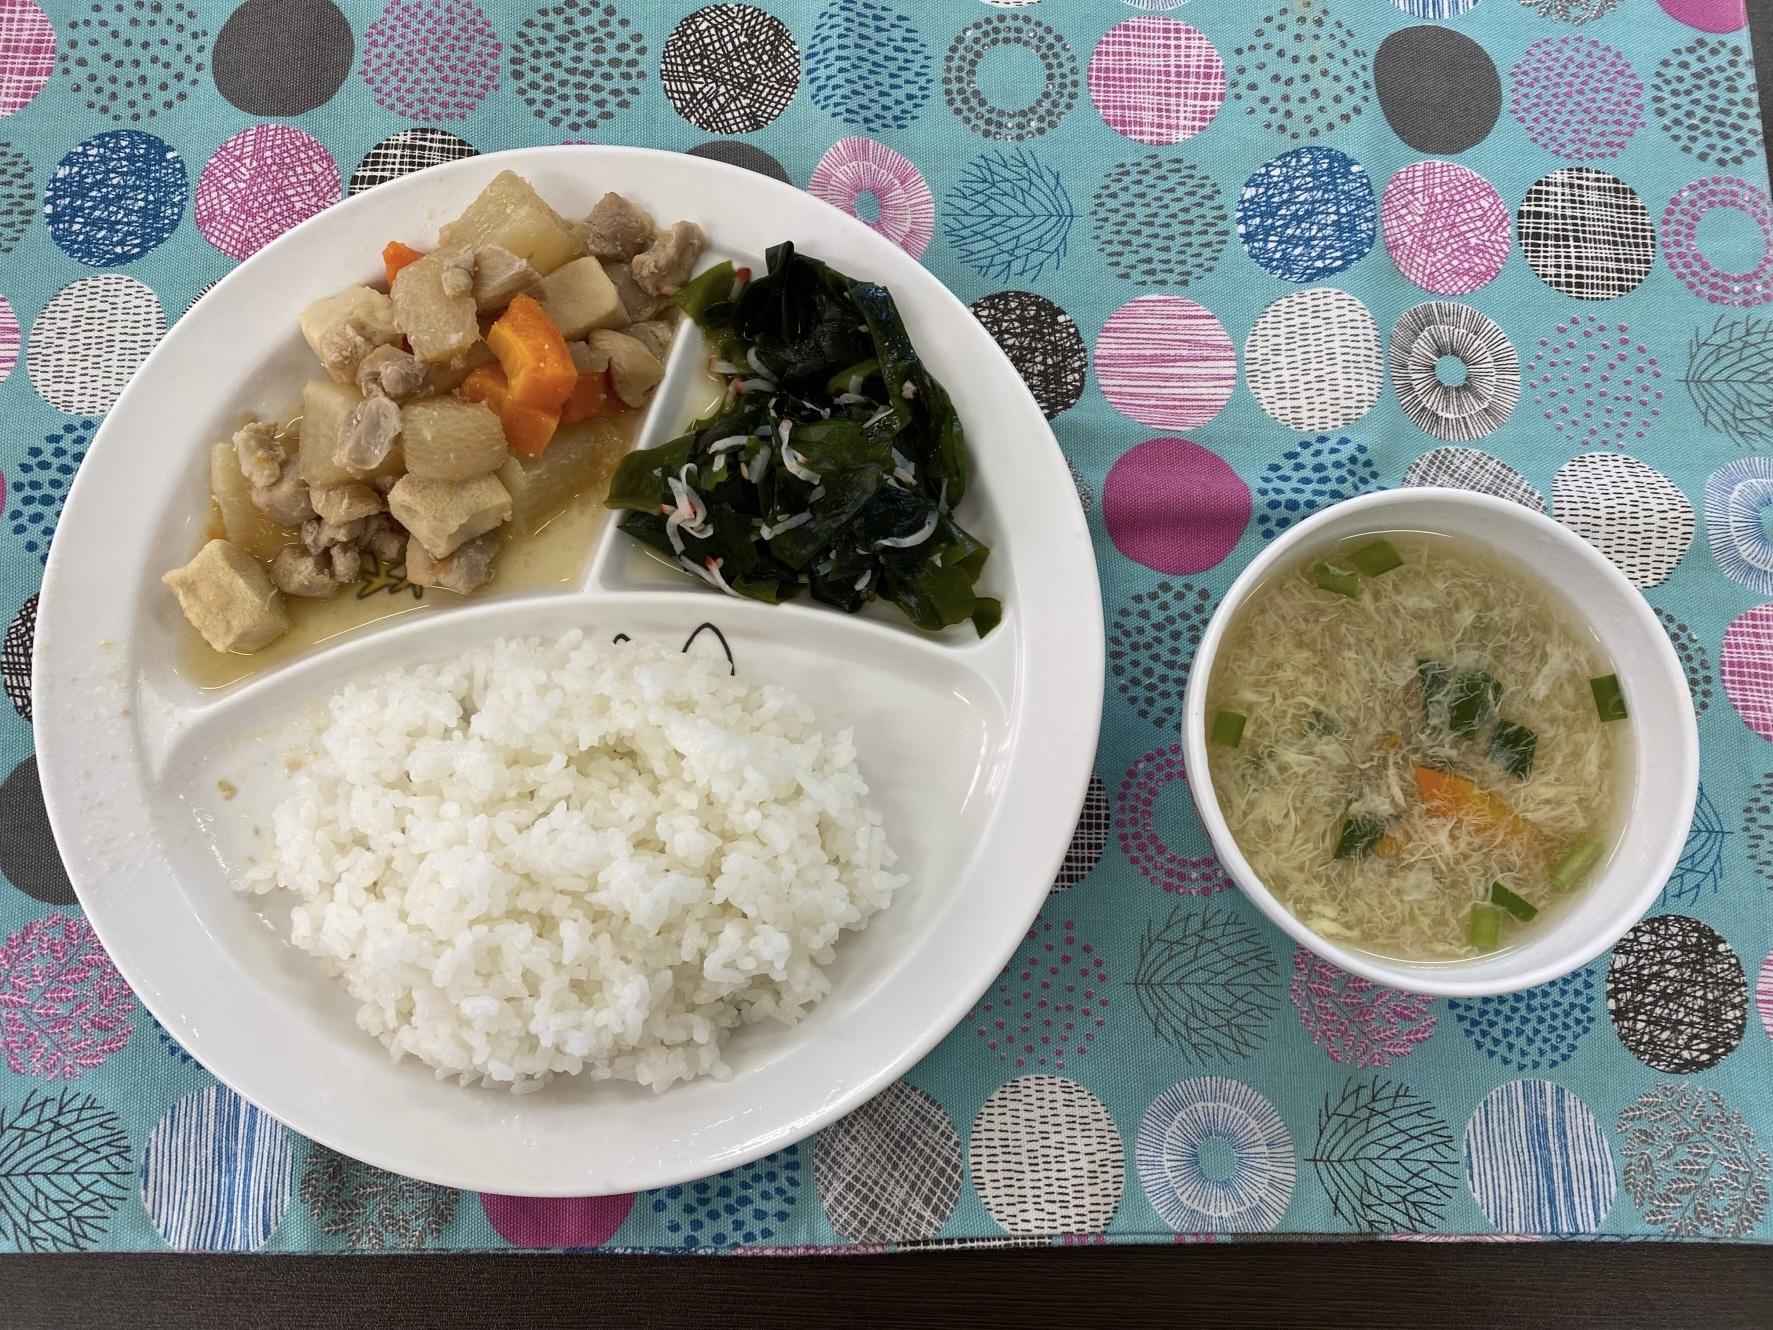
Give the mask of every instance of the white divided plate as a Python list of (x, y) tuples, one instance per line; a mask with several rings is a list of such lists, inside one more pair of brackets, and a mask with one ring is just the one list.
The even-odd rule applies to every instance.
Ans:
[[(152, 1014), (217, 1077), (294, 1129), (365, 1162), (442, 1184), (514, 1194), (581, 1195), (639, 1190), (721, 1171), (791, 1144), (876, 1094), (948, 1033), (1001, 969), (1038, 910), (1071, 836), (1092, 763), (1103, 692), (1102, 615), (1090, 541), (1068, 470), (1044, 418), (999, 348), (956, 298), (891, 242), (805, 193), (730, 166), (670, 152), (553, 146), (468, 159), (381, 185), (297, 227), (228, 276), (167, 334), (110, 413), (74, 483), (50, 554), (40, 604), (35, 663), (36, 732), (44, 794), (59, 846), (86, 912), (118, 966)], [(159, 577), (195, 551), (206, 523), (206, 450), (244, 411), (276, 412), (313, 372), (295, 317), (307, 302), (373, 276), (385, 239), (424, 244), (501, 169), (520, 171), (561, 211), (581, 216), (606, 189), (633, 195), (661, 218), (699, 218), (720, 256), (754, 264), (780, 239), (893, 290), (917, 345), (951, 393), (967, 430), (976, 479), (959, 516), (994, 549), (982, 586), (1005, 602), (1003, 625), (982, 642), (965, 625), (933, 638), (884, 615), (850, 617), (809, 603), (773, 607), (725, 597), (638, 554), (610, 524), (578, 584), (375, 625), (221, 691), (201, 691), (179, 669), (187, 629)], [(703, 1079), (659, 1094), (630, 1085), (559, 1079), (529, 1096), (441, 1082), (356, 1029), (351, 999), (287, 942), (287, 904), (229, 889), (283, 787), (284, 755), (315, 700), (344, 683), (389, 667), (447, 656), (495, 636), (583, 631), (684, 643), (706, 622), (694, 649), (729, 649), (740, 673), (800, 691), (827, 728), (854, 727), (862, 767), (911, 883), (865, 932), (840, 945), (831, 995), (793, 1029), (750, 1027), (729, 1042), (730, 1080)], [(687, 328), (640, 443), (670, 438), (692, 407), (704, 349)]]

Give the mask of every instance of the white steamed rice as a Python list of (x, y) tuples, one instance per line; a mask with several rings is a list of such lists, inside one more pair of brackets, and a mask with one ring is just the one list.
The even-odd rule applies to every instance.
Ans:
[(823, 970), (843, 929), (861, 929), (904, 880), (888, 871), (895, 860), (857, 768), (851, 734), (822, 735), (809, 709), (787, 690), (732, 677), (725, 660), (636, 643), (603, 648), (574, 632), (556, 642), (504, 640), (443, 664), (396, 671), (333, 695), (315, 754), (298, 772), (245, 887), (293, 891), (291, 941), (320, 959), (358, 1003), (357, 1023), (399, 1056), (413, 1055), (444, 1075), (531, 1090), (557, 1073), (630, 1080), (659, 1089), (704, 1073), (725, 1074), (721, 1041), (734, 1027), (761, 1021), (797, 1022), (830, 988)]

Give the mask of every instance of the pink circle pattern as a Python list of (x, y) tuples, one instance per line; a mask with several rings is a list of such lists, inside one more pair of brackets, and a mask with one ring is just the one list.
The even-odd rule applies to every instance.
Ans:
[(1088, 68), (1088, 86), (1095, 105), (1107, 125), (1121, 135), (1146, 145), (1168, 145), (1193, 137), (1205, 129), (1219, 111), (1227, 90), (1224, 63), (1208, 37), (1196, 28), (1173, 19), (1151, 16), (1130, 19), (1111, 27), (1094, 49)]
[(1149, 751), (1129, 768), (1120, 787), (1115, 821), (1122, 849), (1131, 864), (1155, 886), (1169, 893), (1197, 896), (1210, 895), (1234, 885), (1211, 850), (1204, 856), (1188, 856), (1169, 846), (1155, 827), (1155, 808), (1159, 792), (1173, 781), (1186, 779), (1181, 743)]
[(77, 1080), (125, 1046), (132, 1034), (135, 999), (85, 919), (58, 913), (26, 924), (0, 944), (0, 1040), (11, 1072), (50, 1080)]
[(1392, 989), (1351, 974), (1300, 946), (1295, 952), (1289, 996), (1311, 1038), (1333, 1061), (1363, 1069), (1382, 1068), (1409, 1055), (1417, 1045), (1431, 1038), (1437, 1022), (1429, 996)]
[(378, 105), (408, 120), (437, 121), (463, 120), (498, 86), (503, 49), (489, 18), (472, 0), (395, 0), (365, 32), (361, 74)]
[(1617, 156), (1644, 122), (1644, 86), (1625, 56), (1609, 45), (1584, 35), (1546, 37), (1532, 43), (1511, 71), (1511, 112), (1535, 145), (1566, 159), (1589, 161)]
[(0, 383), (4, 382), (16, 366), (22, 342), (21, 328), (11, 304), (0, 295)]
[(1170, 575), (1196, 574), (1216, 566), (1233, 550), (1248, 525), (1253, 506), (1249, 487), (1229, 464), (1209, 449), (1185, 439), (1155, 438), (1135, 446), (1114, 463), (1106, 479), (1103, 495), (1104, 518), (1111, 539), (1123, 555), (1145, 566)]
[(524, 1197), (485, 1193), (480, 1195), (481, 1206), (490, 1224), (503, 1239), (515, 1246), (530, 1249), (582, 1248), (599, 1246), (614, 1235), (628, 1215), (636, 1198), (633, 1194), (572, 1198)]
[(1719, 672), (1725, 691), (1737, 713), (1748, 727), (1762, 738), (1773, 741), (1773, 604), (1763, 604), (1744, 612), (1729, 625), (1723, 637)]
[(1747, 22), (1745, 0), (1657, 0), (1662, 9), (1674, 19), (1698, 30), (1714, 33), (1734, 32), (1743, 28)]
[(1773, 953), (1769, 953), (1760, 970), (1756, 987), (1756, 1006), (1764, 1027), (1770, 1037), (1773, 1037)]
[(341, 174), (324, 145), (306, 133), (284, 125), (268, 124), (247, 128), (222, 143), (206, 164), (199, 179), (194, 210), (199, 230), (214, 247), (234, 259), (245, 259), (292, 227), (336, 202), (341, 196)]
[(41, 8), (31, 0), (0, 0), (0, 116), (13, 115), (28, 106), (43, 89), (55, 69), (57, 40), (53, 26)]
[[(866, 137), (857, 136), (840, 139), (822, 157), (811, 174), (808, 192), (855, 218), (904, 249), (911, 257), (920, 259), (934, 235), (935, 203), (924, 177), (909, 159), (891, 148)], [(858, 195), (871, 192), (879, 202), (879, 219), (870, 222), (860, 217), (855, 204)]]
[(1386, 249), (1396, 267), (1409, 281), (1431, 293), (1464, 295), (1489, 283), (1500, 273), (1512, 247), (1512, 216), (1507, 204), (1484, 177), (1462, 165), (1430, 159), (1407, 166), (1392, 176), (1381, 201), (1381, 219)]
[(1160, 428), (1187, 429), (1200, 427), (1217, 416), (1229, 400), (1237, 381), (1237, 350), (1216, 315), (1198, 303), (1175, 295), (1138, 296), (1108, 318), (1098, 338), (1095, 355), (1098, 381), (1111, 406), (1134, 421)]
[[(1717, 176), (1688, 184), (1673, 195), (1662, 218), (1662, 244), (1670, 269), (1691, 291), (1714, 304), (1746, 307), (1764, 304), (1773, 299), (1773, 202), (1765, 192), (1739, 177)], [(1698, 227), (1705, 214), (1718, 208), (1736, 210), (1746, 215), (1760, 231), (1764, 246), (1762, 257), (1753, 269), (1745, 273), (1730, 273), (1714, 265), (1699, 248)]]
[(1091, 943), (1081, 940), (1071, 919), (1058, 924), (1042, 918), (1029, 930), (1024, 943), (994, 987), (981, 1000), (974, 1012), (975, 1031), (989, 1049), (1019, 1070), (1027, 1068), (1064, 1072), (1068, 1057), (1083, 1057), (1106, 1022), (1110, 976), (1106, 963)]
[(1538, 352), (1525, 371), (1524, 385), (1556, 432), (1578, 445), (1624, 447), (1647, 439), (1650, 427), (1661, 414), (1663, 372), (1656, 357), (1632, 333), (1628, 325), (1579, 314), (1557, 324), (1552, 335), (1538, 341)]

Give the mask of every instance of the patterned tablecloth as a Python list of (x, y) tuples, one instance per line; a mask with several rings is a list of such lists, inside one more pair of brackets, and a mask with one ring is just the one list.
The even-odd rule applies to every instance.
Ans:
[[(1740, 0), (790, 0), (696, 7), (677, 0), (109, 0), (0, 0), (0, 617), (8, 618), (0, 731), (0, 1246), (27, 1250), (594, 1247), (772, 1252), (932, 1243), (1167, 1241), (1279, 1232), (1423, 1237), (1766, 1238), (1773, 1113), (1773, 749), (1773, 223)], [(1065, 869), (1016, 960), (958, 1029), (899, 1085), (816, 1139), (721, 1177), (643, 1195), (551, 1202), (460, 1194), (383, 1173), (308, 1143), (216, 1084), (135, 1003), (86, 925), (50, 843), (32, 753), (28, 663), (41, 565), (63, 497), (101, 416), (162, 331), (226, 270), (305, 216), (402, 173), (479, 151), (566, 140), (649, 144), (712, 156), (803, 185), (917, 255), (973, 305), (1052, 418), (1097, 541), (1111, 673), (1095, 780)], [(1191, 810), (1177, 738), (1182, 675), (1216, 597), (1263, 542), (1322, 504), (1383, 485), (1466, 485), (1549, 512), (1601, 548), (1644, 590), (1680, 652), (1700, 715), (1704, 787), (1686, 853), (1650, 916), (1591, 967), (1536, 990), (1494, 1000), (1442, 1001), (1378, 988), (1295, 949), (1231, 888)]]

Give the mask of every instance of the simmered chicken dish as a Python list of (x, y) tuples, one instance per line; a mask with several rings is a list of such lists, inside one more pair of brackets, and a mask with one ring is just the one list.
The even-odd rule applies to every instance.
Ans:
[(583, 220), (564, 219), (520, 176), (506, 171), (493, 180), (427, 253), (393, 240), (383, 249), (384, 284), (351, 286), (300, 311), (299, 327), (321, 370), (302, 390), (299, 406), (284, 420), (245, 419), (230, 439), (212, 444), (208, 476), (217, 532), (188, 563), (164, 576), (187, 619), (215, 653), (255, 653), (289, 632), (295, 602), (315, 602), (379, 581), (468, 595), (490, 582), (507, 543), (520, 539), (612, 468), (611, 448), (632, 442), (631, 426), (660, 383), (678, 315), (673, 302), (706, 245), (693, 220), (661, 226), (633, 200), (607, 193)]

